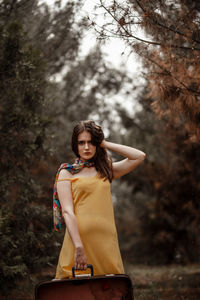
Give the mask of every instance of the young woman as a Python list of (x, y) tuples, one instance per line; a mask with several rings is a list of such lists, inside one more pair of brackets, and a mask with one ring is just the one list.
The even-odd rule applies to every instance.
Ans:
[[(110, 190), (110, 182), (128, 173), (138, 166), (145, 159), (145, 153), (139, 150), (123, 145), (116, 144), (105, 140), (102, 129), (92, 121), (81, 121), (75, 127), (72, 136), (72, 149), (75, 154), (77, 159), (74, 165), (64, 164), (58, 169), (54, 193), (54, 215), (55, 229), (59, 230), (63, 221), (67, 228), (59, 258), (56, 274), (57, 279), (72, 277), (72, 265), (78, 270), (76, 274), (85, 272), (87, 264), (92, 264), (94, 268), (94, 275), (117, 274), (124, 273), (124, 270), (119, 248), (117, 234), (115, 225), (112, 200)], [(126, 158), (118, 162), (112, 162), (107, 153), (106, 149), (113, 151), (125, 157)]]

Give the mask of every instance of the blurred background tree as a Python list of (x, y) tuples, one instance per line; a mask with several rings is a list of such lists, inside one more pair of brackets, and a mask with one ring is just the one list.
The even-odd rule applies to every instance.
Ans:
[[(43, 205), (37, 205), (40, 192), (40, 187), (33, 179), (30, 170), (35, 161), (43, 154), (43, 140), (45, 136), (45, 127), (48, 123), (48, 119), (44, 116), (44, 91), (46, 83), (44, 75), (45, 73), (45, 67), (44, 63), (41, 59), (39, 53), (29, 42), (22, 28), (21, 23), (16, 19), (1, 23), (1, 48), (0, 60), (1, 104), (1, 178), (0, 182), (2, 198), (0, 231), (1, 237), (1, 286), (4, 287), (6, 282), (9, 286), (13, 286), (13, 279), (26, 276), (31, 268), (33, 269), (41, 262), (41, 256), (45, 254), (43, 251), (43, 245), (48, 241), (48, 232), (40, 232), (41, 225), (39, 225), (37, 219), (42, 215), (44, 223), (48, 218), (48, 214), (46, 214)], [(3, 16), (7, 13), (2, 9), (1, 13)], [(45, 257), (48, 257), (48, 250)]]
[[(146, 152), (147, 157), (143, 165), (121, 179), (123, 185), (120, 185), (116, 182), (113, 183), (113, 192), (116, 196), (117, 200), (116, 205), (116, 212), (123, 255), (125, 260), (134, 263), (161, 264), (199, 262), (200, 244), (199, 234), (198, 236), (200, 218), (199, 209), (199, 197), (200, 193), (199, 178), (200, 174), (197, 166), (199, 162), (199, 145), (196, 143), (185, 143), (186, 134), (183, 127), (176, 126), (169, 122), (168, 118), (156, 119), (153, 111), (150, 107), (151, 99), (147, 99), (146, 93), (142, 93), (139, 98), (140, 103), (143, 107), (141, 111), (137, 112), (133, 119), (128, 112), (121, 108), (118, 111), (121, 118), (121, 122), (120, 127), (126, 128), (126, 134), (119, 137), (119, 142), (125, 144), (134, 145)], [(116, 132), (113, 139), (116, 139)]]

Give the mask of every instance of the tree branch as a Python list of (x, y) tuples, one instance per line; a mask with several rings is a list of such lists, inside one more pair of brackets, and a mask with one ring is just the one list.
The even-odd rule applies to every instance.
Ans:
[[(179, 31), (165, 25), (160, 23), (156, 20), (152, 18), (149, 18), (149, 21), (152, 23), (154, 23), (161, 27), (166, 29), (167, 30), (171, 31), (184, 37), (191, 40), (196, 42), (199, 43), (200, 43), (200, 41), (192, 38)], [(146, 11), (138, 1), (139, 0), (135, 0), (138, 5), (144, 13), (148, 13)]]
[[(142, 39), (130, 33), (124, 26), (125, 25), (120, 25), (119, 21), (105, 6), (102, 2), (102, 0), (100, 0), (101, 5), (108, 13), (119, 25), (124, 32), (126, 33), (126, 37), (132, 38), (144, 43), (157, 46), (161, 46), (163, 45), (159, 42), (155, 42)], [(181, 46), (173, 45), (169, 45), (173, 48), (179, 49), (200, 51), (200, 48), (192, 47)]]

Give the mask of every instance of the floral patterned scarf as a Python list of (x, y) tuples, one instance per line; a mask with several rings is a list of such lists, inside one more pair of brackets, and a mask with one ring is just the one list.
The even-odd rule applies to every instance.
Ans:
[(56, 231), (60, 231), (62, 226), (63, 223), (64, 225), (64, 219), (62, 215), (62, 211), (60, 203), (57, 192), (57, 182), (59, 175), (59, 174), (62, 169), (66, 169), (68, 171), (72, 174), (75, 174), (79, 172), (85, 167), (90, 167), (94, 166), (94, 162), (93, 162), (89, 160), (85, 162), (84, 162), (79, 158), (77, 158), (74, 164), (65, 163), (60, 166), (57, 172), (56, 177), (56, 178), (53, 190), (53, 214), (54, 230)]

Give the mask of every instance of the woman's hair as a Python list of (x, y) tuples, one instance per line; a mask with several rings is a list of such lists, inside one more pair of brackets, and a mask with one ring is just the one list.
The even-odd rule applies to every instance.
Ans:
[(104, 140), (104, 134), (100, 126), (96, 125), (94, 121), (88, 120), (84, 121), (81, 121), (75, 126), (72, 134), (72, 138), (71, 143), (72, 149), (76, 156), (79, 157), (78, 146), (78, 135), (84, 131), (90, 132), (91, 136), (91, 140), (92, 144), (96, 146), (96, 152), (93, 158), (92, 157), (92, 161), (94, 161), (95, 167), (100, 176), (104, 178), (106, 177), (111, 183), (113, 176), (112, 162), (111, 159), (108, 155), (106, 150), (102, 147), (100, 147), (101, 142)]

